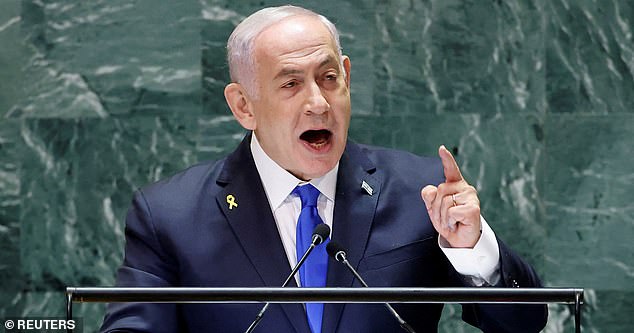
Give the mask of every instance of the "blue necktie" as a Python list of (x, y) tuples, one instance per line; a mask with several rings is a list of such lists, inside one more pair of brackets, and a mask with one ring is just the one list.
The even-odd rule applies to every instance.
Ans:
[[(304, 253), (311, 244), (313, 230), (318, 224), (323, 223), (318, 214), (317, 206), (317, 202), (320, 192), (310, 184), (302, 186), (298, 186), (292, 191), (300, 197), (302, 204), (302, 208), (298, 220), (296, 232), (296, 246), (297, 260), (299, 261)], [(326, 283), (328, 257), (325, 248), (325, 242), (315, 248), (299, 270), (300, 278), (301, 287), (325, 287)], [(324, 307), (324, 303), (306, 303), (306, 310), (309, 324), (313, 333), (320, 333)]]

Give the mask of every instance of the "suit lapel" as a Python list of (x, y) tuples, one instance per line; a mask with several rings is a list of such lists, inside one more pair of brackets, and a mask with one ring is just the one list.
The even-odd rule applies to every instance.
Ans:
[[(341, 159), (338, 174), (333, 224), (332, 239), (347, 249), (349, 263), (356, 269), (364, 253), (368, 240), (376, 209), (382, 181), (372, 163), (358, 146), (349, 142)], [(328, 268), (327, 287), (351, 287), (354, 281), (352, 273), (342, 264), (330, 259)], [(330, 303), (325, 305), (323, 323), (324, 332), (335, 332), (345, 304)], [(364, 182), (368, 185), (362, 187)]]
[[(261, 279), (263, 286), (274, 287), (281, 286), (291, 270), (265, 193), (251, 154), (250, 145), (251, 135), (247, 135), (235, 152), (228, 156), (222, 171), (217, 181), (223, 188), (216, 197), (217, 203), (222, 210), (241, 245)], [(310, 332), (305, 313), (301, 304), (283, 304), (282, 308), (297, 332)], [(290, 286), (296, 286), (295, 281), (291, 280)]]

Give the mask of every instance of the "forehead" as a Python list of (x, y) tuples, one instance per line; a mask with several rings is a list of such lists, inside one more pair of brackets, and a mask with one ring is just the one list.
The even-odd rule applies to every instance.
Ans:
[(283, 20), (267, 28), (256, 38), (254, 52), (257, 62), (267, 61), (282, 62), (286, 60), (291, 61), (295, 59), (311, 58), (313, 55), (322, 58), (329, 56), (337, 56), (336, 44), (328, 28), (317, 17), (307, 16), (294, 16)]

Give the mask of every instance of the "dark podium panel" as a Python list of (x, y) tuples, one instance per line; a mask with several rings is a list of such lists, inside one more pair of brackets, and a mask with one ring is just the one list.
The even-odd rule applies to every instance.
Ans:
[(71, 320), (73, 303), (102, 302), (191, 303), (305, 303), (309, 302), (332, 303), (461, 303), (534, 304), (558, 303), (563, 304), (575, 304), (575, 332), (581, 332), (581, 308), (584, 290), (580, 288), (141, 288), (92, 288), (68, 287), (66, 291), (67, 299), (67, 318)]

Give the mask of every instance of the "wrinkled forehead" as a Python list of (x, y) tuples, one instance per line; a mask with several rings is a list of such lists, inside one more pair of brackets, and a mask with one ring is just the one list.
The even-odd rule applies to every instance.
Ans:
[(257, 37), (254, 42), (254, 56), (260, 55), (275, 56), (295, 53), (299, 56), (306, 55), (314, 51), (315, 48), (321, 48), (328, 47), (336, 57), (338, 55), (336, 43), (331, 33), (324, 23), (317, 16), (300, 15), (296, 15), (281, 20), (263, 30)]

